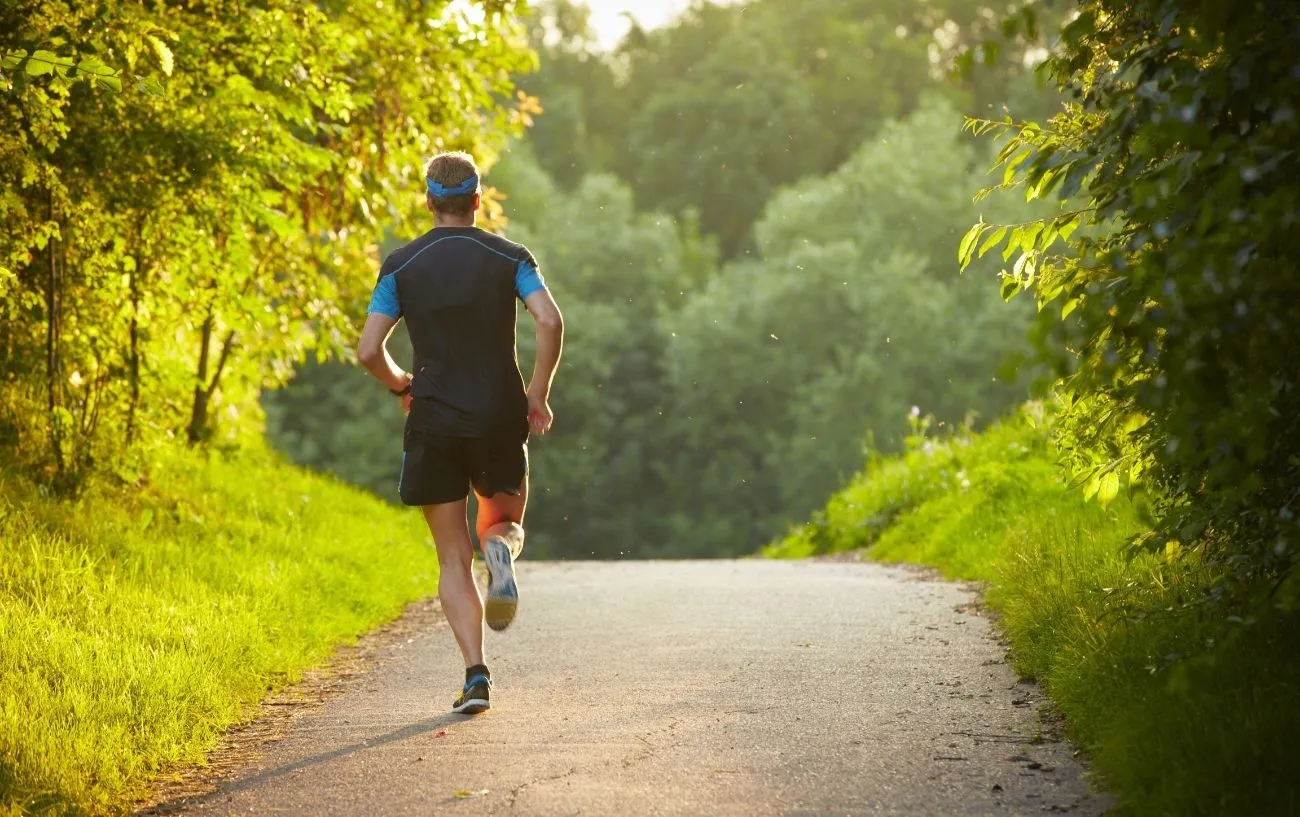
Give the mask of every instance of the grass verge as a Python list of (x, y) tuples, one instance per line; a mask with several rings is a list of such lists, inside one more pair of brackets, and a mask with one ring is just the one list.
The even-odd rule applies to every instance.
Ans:
[(125, 812), (167, 770), (200, 762), (227, 727), (250, 716), (265, 693), (298, 679), (302, 670), (325, 660), (335, 647), (396, 616), (406, 603), (434, 591), (438, 567), (421, 520), (349, 487), (286, 465), (261, 450), (199, 456), (189, 450), (161, 451), (147, 484), (127, 490), (99, 487), (72, 503), (45, 499), (22, 478), (0, 472), (0, 814), (108, 814)]
[(1202, 563), (1197, 554), (1124, 556), (1126, 539), (1143, 528), (1140, 510), (1124, 497), (1103, 508), (1066, 486), (1045, 434), (1020, 418), (979, 435), (919, 443), (903, 456), (874, 461), (810, 522), (764, 550), (769, 557), (796, 557), (864, 548), (873, 560), (931, 565), (953, 578), (988, 582), (987, 600), (1009, 638), (1017, 671), (1042, 683), (1065, 718), (1070, 736), (1089, 753), (1102, 786), (1114, 792), (1128, 815), (1300, 815), (1300, 645), (1300, 613), (1285, 601), (1298, 595), (1269, 588), (1207, 603), (1222, 587), (1222, 568)]

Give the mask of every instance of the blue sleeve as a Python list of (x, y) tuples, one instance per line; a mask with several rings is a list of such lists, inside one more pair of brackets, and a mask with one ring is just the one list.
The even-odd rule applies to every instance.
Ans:
[(395, 320), (401, 318), (402, 314), (398, 298), (395, 274), (382, 275), (374, 290), (366, 313), (380, 313)]
[(546, 288), (544, 279), (534, 263), (527, 259), (519, 261), (516, 272), (515, 284), (517, 293), (520, 300), (525, 300), (531, 295)]

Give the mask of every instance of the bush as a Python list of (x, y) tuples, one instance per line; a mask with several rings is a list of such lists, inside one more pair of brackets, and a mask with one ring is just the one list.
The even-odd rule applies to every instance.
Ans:
[(1005, 258), (1021, 252), (1003, 290), (1032, 290), (1055, 331), (1049, 351), (1067, 375), (1063, 392), (1069, 402), (1059, 437), (1090, 492), (1112, 497), (1126, 484), (1147, 484), (1160, 504), (1159, 525), (1148, 541), (1156, 551), (1170, 542), (1201, 547), (1241, 584), (1280, 582), (1294, 569), (1300, 549), (1300, 389), (1294, 357), (1300, 344), (1300, 167), (1300, 75), (1291, 56), (1300, 48), (1300, 6), (1290, 0), (1268, 0), (1236, 5), (1190, 0), (1087, 0), (1063, 33), (1062, 51), (1048, 63), (1050, 72), (1078, 101), (1047, 124), (975, 123), (975, 130), (1004, 129), (1013, 134), (998, 160), (1007, 182), (1024, 186), (1030, 199), (1054, 195), (1076, 202), (1054, 217), (1016, 227), (975, 226), (960, 249), (967, 260), (1005, 242)]

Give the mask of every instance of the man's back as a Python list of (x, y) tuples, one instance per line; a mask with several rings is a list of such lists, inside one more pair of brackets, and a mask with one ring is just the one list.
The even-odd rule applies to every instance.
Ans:
[(374, 300), (391, 313), (405, 318), (414, 351), (413, 397), (410, 428), (415, 432), (464, 437), (483, 437), (504, 432), (527, 432), (527, 400), (516, 356), (516, 303), (544, 286), (533, 257), (525, 247), (475, 227), (437, 227), (392, 253), (384, 262)]

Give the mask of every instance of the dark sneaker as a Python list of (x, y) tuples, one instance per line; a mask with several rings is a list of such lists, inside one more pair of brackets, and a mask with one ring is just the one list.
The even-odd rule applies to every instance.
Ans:
[(465, 714), (477, 714), (490, 709), (489, 693), (492, 682), (487, 676), (479, 674), (472, 677), (465, 683), (462, 693), (453, 704), (452, 713)]
[(499, 631), (508, 627), (515, 617), (518, 605), (518, 593), (513, 565), (513, 557), (509, 545), (502, 539), (494, 537), (487, 540), (484, 550), (484, 560), (487, 566), (489, 575), (487, 595), (485, 603), (485, 621), (491, 629)]

